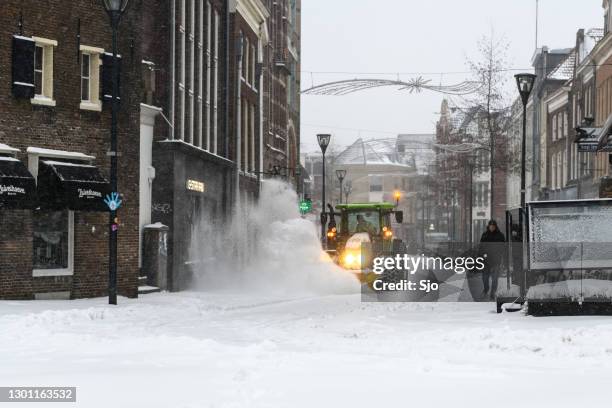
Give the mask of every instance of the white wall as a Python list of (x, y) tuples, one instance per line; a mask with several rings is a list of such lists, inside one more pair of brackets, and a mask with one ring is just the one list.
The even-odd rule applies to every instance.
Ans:
[(155, 173), (152, 163), (152, 150), (155, 118), (161, 111), (161, 109), (147, 105), (141, 103), (140, 126), (140, 171), (139, 194), (139, 267), (142, 267), (142, 250), (143, 232), (144, 226), (151, 223), (152, 185)]

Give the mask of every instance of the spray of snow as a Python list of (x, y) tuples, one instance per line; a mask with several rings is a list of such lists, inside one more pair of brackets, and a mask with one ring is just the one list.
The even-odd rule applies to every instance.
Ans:
[(204, 260), (194, 268), (194, 289), (200, 290), (221, 289), (237, 289), (270, 293), (335, 294), (359, 292), (359, 283), (353, 275), (335, 265), (322, 251), (315, 224), (301, 217), (298, 210), (298, 198), (296, 193), (288, 184), (277, 181), (264, 181), (258, 202), (250, 202), (243, 197), (235, 209), (232, 225), (222, 227), (203, 220), (194, 227), (191, 258)]

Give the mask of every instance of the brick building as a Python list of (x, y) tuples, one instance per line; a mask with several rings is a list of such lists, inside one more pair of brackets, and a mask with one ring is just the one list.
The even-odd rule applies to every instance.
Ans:
[[(4, 0), (0, 17), (0, 299), (73, 298), (103, 296), (108, 292), (108, 217), (102, 198), (108, 191), (110, 132), (110, 106), (105, 99), (110, 86), (108, 49), (112, 46), (110, 24), (102, 5), (88, 0), (60, 1)], [(118, 292), (131, 298), (137, 295), (138, 260), (139, 178), (139, 147), (140, 49), (133, 45), (141, 42), (141, 34), (138, 13), (141, 2), (134, 0), (120, 25), (119, 48), (122, 58), (118, 146), (119, 158), (119, 191), (123, 197), (123, 205), (118, 214), (120, 221), (118, 237)]]
[[(163, 288), (178, 290), (188, 287), (195, 273), (206, 269), (206, 254), (215, 245), (211, 239), (197, 235), (212, 225), (216, 228), (227, 226), (236, 211), (246, 211), (248, 207), (235, 204), (254, 202), (258, 195), (262, 176), (270, 173), (270, 153), (281, 140), (285, 140), (292, 122), (291, 155), (284, 144), (274, 164), (285, 169), (298, 166), (299, 126), (299, 85), (295, 85), (299, 66), (294, 63), (289, 67), (289, 62), (299, 60), (298, 3), (294, 1), (230, 0), (143, 0), (142, 12), (144, 36), (142, 44), (143, 76), (146, 89), (143, 109), (149, 111), (152, 119), (150, 157), (152, 181), (150, 222), (161, 222), (169, 227), (167, 254), (169, 258), (168, 282), (159, 283)], [(282, 50), (288, 50), (288, 34), (292, 39), (293, 60), (274, 58)], [(291, 3), (294, 13), (291, 30), (286, 22)], [(270, 132), (270, 123), (280, 123), (278, 133)], [(293, 97), (289, 98), (286, 86), (291, 81)], [(199, 251), (193, 249), (194, 241), (205, 248)], [(141, 159), (141, 167), (149, 159), (145, 153)], [(240, 213), (237, 217), (248, 218), (248, 213)], [(274, 116), (282, 119), (270, 120), (271, 115), (282, 110)], [(245, 231), (246, 235), (253, 236), (254, 231)], [(290, 156), (295, 163), (286, 161)]]
[[(495, 158), (491, 169), (490, 153), (487, 147), (489, 137), (486, 114), (478, 112), (477, 108), (465, 109), (450, 106), (444, 99), (441, 109), (441, 116), (436, 127), (436, 142), (441, 145), (457, 146), (468, 143), (480, 146), (468, 152), (455, 153), (450, 150), (441, 148), (435, 149), (438, 157), (437, 172), (441, 178), (446, 179), (446, 183), (438, 183), (436, 193), (440, 202), (446, 201), (449, 206), (447, 213), (451, 217), (449, 236), (460, 242), (478, 242), (490, 219), (495, 219), (502, 231), (505, 227), (505, 209), (507, 197), (506, 182), (508, 175), (507, 167), (510, 162), (508, 139), (503, 135), (497, 135), (496, 140)], [(505, 117), (493, 117), (495, 122), (502, 123)], [(491, 171), (494, 171), (494, 185), (491, 187)], [(493, 190), (494, 203), (491, 202), (491, 190)]]
[(263, 168), (268, 173), (272, 172), (275, 166), (279, 169), (282, 176), (292, 183), (299, 186), (298, 177), (300, 150), (299, 118), (300, 104), (300, 72), (301, 50), (300, 46), (301, 24), (301, 0), (265, 0), (266, 7), (269, 11), (270, 17), (268, 21), (269, 42), (265, 48), (264, 63), (264, 94), (263, 107), (264, 113), (263, 136), (264, 151)]
[(142, 13), (143, 31), (147, 33), (142, 42), (142, 73), (145, 85), (144, 102), (151, 115), (150, 157), (142, 157), (151, 162), (151, 200), (150, 223), (160, 222), (169, 227), (167, 243), (168, 269), (166, 282), (150, 282), (164, 289), (179, 290), (189, 286), (193, 273), (192, 266), (200, 263), (199, 254), (190, 250), (197, 225), (204, 222), (223, 223), (229, 218), (235, 183), (235, 172), (228, 113), (230, 104), (229, 91), (229, 5), (227, 1), (207, 0), (143, 0)]

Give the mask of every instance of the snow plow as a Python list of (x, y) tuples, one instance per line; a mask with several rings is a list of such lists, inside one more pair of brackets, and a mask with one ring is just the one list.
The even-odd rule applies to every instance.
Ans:
[(403, 211), (398, 211), (392, 203), (366, 203), (344, 204), (337, 205), (335, 212), (332, 206), (328, 204), (329, 212), (322, 214), (322, 221), (327, 224), (326, 251), (329, 255), (339, 266), (356, 274), (362, 282), (375, 277), (371, 270), (373, 258), (405, 252), (405, 245), (402, 240), (394, 237), (392, 225), (392, 214), (396, 224), (403, 223)]
[[(501, 285), (497, 298), (497, 311), (501, 313), (503, 303), (526, 303), (528, 313), (534, 315), (612, 314), (612, 218), (612, 199), (590, 199), (586, 200), (541, 201), (527, 203), (525, 211), (521, 210), (508, 211), (506, 217), (508, 268), (505, 285)], [(522, 239), (523, 233), (527, 239)]]

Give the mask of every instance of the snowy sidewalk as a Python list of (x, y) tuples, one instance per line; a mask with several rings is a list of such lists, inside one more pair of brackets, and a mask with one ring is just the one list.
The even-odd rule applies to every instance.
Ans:
[(192, 293), (152, 294), (137, 300), (120, 299), (119, 307), (108, 307), (105, 299), (50, 302), (0, 302), (0, 379), (3, 386), (77, 386), (77, 404), (57, 404), (53, 406), (103, 407), (287, 407), (456, 406), (485, 407), (548, 406), (562, 407), (611, 404), (609, 385), (612, 380), (612, 318), (601, 317), (533, 318), (520, 313), (496, 315), (491, 303), (361, 303), (359, 295), (327, 296), (259, 296), (239, 294)]

